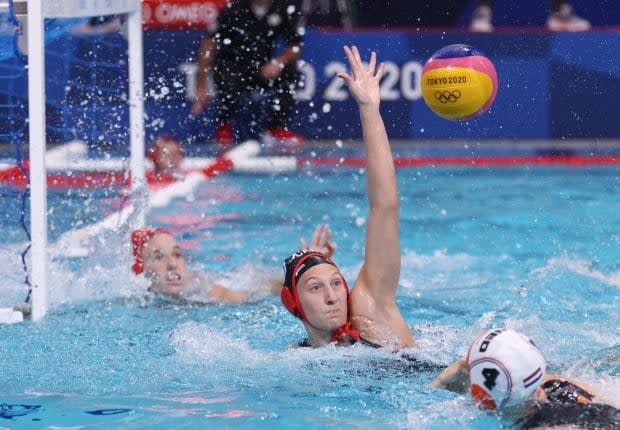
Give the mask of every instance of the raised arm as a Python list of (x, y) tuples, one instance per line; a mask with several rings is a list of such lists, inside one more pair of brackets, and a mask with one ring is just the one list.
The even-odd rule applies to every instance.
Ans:
[(399, 205), (393, 160), (387, 135), (379, 108), (380, 102), (379, 83), (383, 73), (383, 63), (376, 71), (376, 54), (372, 52), (368, 68), (364, 67), (358, 50), (355, 46), (351, 48), (345, 46), (345, 51), (350, 64), (352, 76), (345, 73), (339, 74), (347, 83), (351, 93), (358, 103), (367, 159), (366, 171), (369, 208), (369, 214), (366, 232), (366, 245), (364, 261), (358, 281), (359, 285), (366, 289), (376, 302), (394, 301), (400, 270), (400, 250), (398, 233)]
[(196, 115), (201, 113), (209, 102), (209, 97), (207, 83), (207, 76), (211, 71), (215, 56), (216, 45), (212, 36), (206, 36), (202, 41), (198, 56), (197, 87), (196, 99), (192, 107), (192, 113)]
[[(352, 291), (350, 309), (352, 321), (356, 324), (355, 318), (360, 317), (376, 326), (375, 322), (387, 328), (400, 339), (400, 343), (409, 346), (413, 346), (413, 338), (407, 325), (396, 306), (396, 293), (400, 272), (399, 215), (399, 204), (394, 163), (388, 138), (380, 112), (380, 89), (379, 84), (385, 67), (382, 63), (377, 67), (374, 51), (366, 68), (362, 62), (358, 49), (354, 46), (344, 48), (351, 68), (351, 74), (342, 73), (338, 75), (345, 80), (352, 95), (358, 103), (367, 159), (366, 171), (369, 208), (369, 215), (367, 224), (364, 262)], [(363, 325), (359, 327), (364, 331)]]

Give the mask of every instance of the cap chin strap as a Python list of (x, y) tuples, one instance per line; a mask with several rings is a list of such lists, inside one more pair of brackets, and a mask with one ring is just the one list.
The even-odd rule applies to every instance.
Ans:
[(347, 343), (353, 340), (360, 340), (360, 332), (357, 330), (352, 328), (352, 324), (349, 320), (341, 326), (337, 329), (332, 332), (331, 336), (331, 340), (340, 343)]

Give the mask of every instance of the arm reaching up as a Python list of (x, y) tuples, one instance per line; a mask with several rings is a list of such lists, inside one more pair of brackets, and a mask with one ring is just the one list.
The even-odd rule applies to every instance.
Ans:
[(363, 337), (374, 343), (385, 344), (387, 339), (397, 338), (399, 346), (413, 346), (414, 341), (409, 328), (396, 305), (396, 294), (400, 272), (399, 215), (399, 201), (394, 164), (388, 137), (380, 111), (380, 82), (384, 69), (383, 62), (377, 66), (376, 53), (372, 53), (367, 68), (363, 63), (358, 49), (354, 46), (344, 48), (352, 72), (338, 74), (346, 83), (359, 108), (367, 160), (366, 170), (369, 214), (366, 232), (366, 244), (363, 264), (358, 277), (352, 289), (349, 314), (353, 325), (359, 329)]

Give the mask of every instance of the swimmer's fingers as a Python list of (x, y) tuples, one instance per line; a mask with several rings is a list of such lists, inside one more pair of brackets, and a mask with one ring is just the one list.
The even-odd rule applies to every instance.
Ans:
[(351, 49), (346, 45), (344, 49), (348, 59), (351, 70), (351, 74), (344, 72), (338, 73), (338, 76), (344, 80), (348, 87), (351, 94), (361, 106), (366, 104), (378, 105), (380, 101), (380, 88), (379, 84), (384, 72), (385, 66), (383, 62), (377, 66), (377, 57), (375, 51), (371, 52), (370, 61), (367, 68), (364, 68), (359, 51), (354, 45)]
[(328, 258), (331, 258), (335, 252), (336, 250), (336, 246), (334, 243), (330, 242), (328, 243), (327, 243), (324, 249), (324, 252)]
[(374, 81), (378, 82), (380, 81), (384, 73), (385, 67), (385, 63), (380, 63), (379, 66), (378, 70), (376, 70), (376, 52), (373, 51), (371, 54), (371, 64), (368, 69), (369, 74), (374, 77)]
[(310, 244), (310, 249), (319, 250), (321, 250), (322, 246), (321, 240), (323, 226), (320, 224), (315, 227), (315, 228), (314, 232), (313, 232)]
[(336, 249), (336, 245), (334, 243), (334, 238), (333, 233), (330, 228), (328, 224), (324, 226), (323, 235), (323, 240), (324, 246), (328, 251), (328, 257), (332, 255)]
[(319, 251), (325, 254), (329, 257), (335, 252), (336, 247), (333, 243), (333, 234), (328, 224), (321, 225), (321, 223), (315, 227), (310, 244), (308, 244), (304, 238), (300, 238), (300, 243), (301, 249), (311, 249)]
[(369, 63), (367, 71), (372, 75), (375, 75), (376, 65), (376, 53), (377, 52), (373, 51), (371, 53), (370, 63)]
[(301, 249), (314, 249), (319, 250), (320, 248), (319, 246), (321, 231), (322, 226), (320, 224), (316, 226), (311, 239), (310, 246), (302, 236), (300, 239), (300, 243)]
[(336, 249), (336, 247), (333, 241), (333, 234), (328, 224), (320, 226), (320, 229), (318, 233), (318, 239), (317, 244), (319, 249), (329, 258), (332, 256)]
[[(356, 76), (358, 76), (362, 69), (361, 64), (361, 60), (358, 62), (356, 58), (352, 49), (347, 46), (344, 46), (344, 50), (348, 60), (351, 71), (351, 74), (344, 72), (338, 72), (337, 76), (345, 80), (348, 86), (354, 81)], [(359, 58), (359, 53), (354, 45), (353, 49), (357, 52), (357, 58)]]
[(337, 75), (339, 78), (343, 79), (348, 86), (351, 86), (352, 82), (354, 81), (352, 76), (345, 72), (338, 72)]

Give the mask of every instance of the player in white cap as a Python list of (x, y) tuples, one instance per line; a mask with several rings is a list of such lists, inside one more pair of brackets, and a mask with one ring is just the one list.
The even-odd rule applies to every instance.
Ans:
[(474, 340), (469, 347), (466, 359), (469, 376), (470, 391), (474, 400), (480, 403), (486, 408), (493, 409), (516, 405), (533, 397), (541, 383), (545, 374), (545, 360), (541, 353), (529, 339), (514, 330), (506, 329), (493, 329), (483, 333)]
[(482, 409), (498, 409), (519, 405), (528, 400), (546, 401), (560, 403), (573, 403), (590, 404), (595, 396), (594, 390), (583, 383), (558, 375), (545, 373), (545, 358), (529, 338), (513, 330), (504, 328), (494, 328), (483, 332), (470, 344), (466, 357), (458, 360), (447, 368), (430, 384), (434, 387), (464, 393), (469, 391)]
[(581, 429), (620, 429), (620, 410), (611, 405), (595, 402), (595, 391), (582, 382), (569, 379), (563, 376), (546, 373), (544, 356), (529, 338), (511, 329), (495, 328), (483, 332), (470, 344), (466, 357), (457, 361), (447, 368), (430, 384), (434, 387), (464, 393), (469, 391), (477, 404), (484, 409), (510, 409), (512, 416), (518, 416), (517, 427), (526, 430), (534, 429), (541, 430), (568, 428), (576, 430)]

